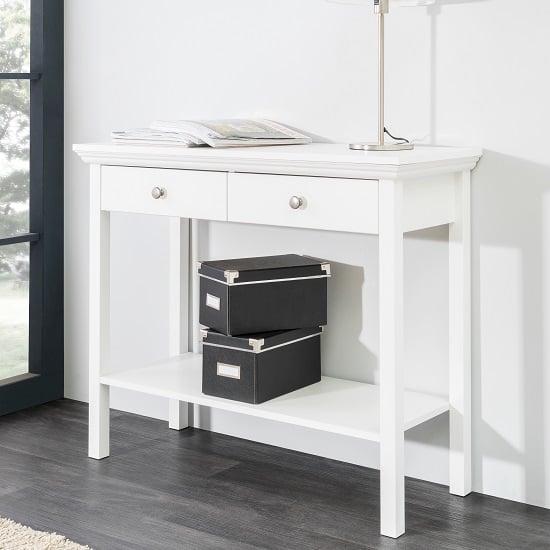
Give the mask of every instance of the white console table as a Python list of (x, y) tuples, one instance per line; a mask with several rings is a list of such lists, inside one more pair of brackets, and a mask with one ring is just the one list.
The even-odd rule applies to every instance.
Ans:
[[(188, 402), (380, 443), (381, 534), (396, 538), (405, 532), (404, 475), (404, 431), (450, 410), (450, 493), (463, 496), (471, 492), (470, 175), (482, 152), (472, 148), (420, 147), (411, 152), (351, 152), (345, 144), (319, 144), (261, 148), (217, 149), (105, 144), (75, 145), (74, 150), (91, 166), (90, 197), (89, 365), (90, 387), (89, 457), (101, 459), (109, 455), (109, 387), (118, 387), (169, 398), (170, 428), (182, 429), (188, 426)], [(250, 405), (201, 394), (201, 358), (198, 340), (197, 298), (195, 277), (197, 246), (196, 219), (282, 226), (379, 235), (379, 354), (380, 386), (325, 377), (321, 382), (260, 405)], [(170, 358), (145, 368), (120, 370), (109, 365), (110, 302), (110, 214), (113, 210), (170, 217)], [(444, 224), (450, 225), (449, 308), (450, 383), (448, 400), (403, 389), (405, 360), (403, 349), (403, 233)], [(301, 207), (295, 210), (288, 205), (291, 197), (303, 198)]]

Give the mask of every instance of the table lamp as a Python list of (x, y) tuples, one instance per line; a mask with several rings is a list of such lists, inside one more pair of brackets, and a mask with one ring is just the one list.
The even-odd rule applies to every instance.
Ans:
[[(389, 151), (410, 150), (414, 148), (413, 144), (403, 138), (396, 138), (392, 136), (385, 126), (384, 84), (385, 78), (385, 45), (384, 16), (389, 12), (390, 0), (374, 0), (375, 13), (378, 17), (379, 33), (378, 81), (379, 85), (378, 126), (378, 143), (354, 143), (350, 144), (350, 149), (355, 150), (378, 151)], [(401, 6), (425, 6), (433, 4), (436, 0), (395, 0), (391, 2)], [(386, 143), (385, 138), (386, 134), (397, 141), (393, 143)], [(361, 2), (352, 2), (340, 0), (340, 3), (352, 3), (356, 4)]]

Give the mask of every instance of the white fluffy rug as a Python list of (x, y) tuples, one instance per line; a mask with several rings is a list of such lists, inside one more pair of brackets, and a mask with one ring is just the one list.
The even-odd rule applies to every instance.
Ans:
[(53, 533), (40, 532), (16, 523), (7, 519), (0, 518), (0, 550), (90, 550), (88, 546), (83, 546), (68, 540), (64, 537)]

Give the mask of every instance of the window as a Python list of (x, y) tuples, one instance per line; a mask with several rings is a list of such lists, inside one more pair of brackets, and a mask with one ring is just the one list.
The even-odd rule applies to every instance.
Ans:
[(63, 0), (0, 0), (0, 414), (61, 397), (63, 392), (63, 280), (62, 276), (63, 226)]
[[(0, 80), (0, 238), (7, 238), (29, 233), (29, 207), (30, 99), (30, 81), (22, 78), (22, 74), (30, 72), (30, 0), (0, 0), (0, 71), (5, 75), (12, 75), (18, 78)], [(23, 242), (0, 247), (0, 381), (28, 372), (29, 292), (29, 272), (30, 260), (28, 243)]]

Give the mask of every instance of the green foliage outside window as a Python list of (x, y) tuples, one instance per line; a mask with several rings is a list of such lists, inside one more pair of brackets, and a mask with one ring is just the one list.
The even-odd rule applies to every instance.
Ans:
[[(28, 232), (29, 170), (29, 103), (30, 97), (29, 80), (0, 80), (0, 238)], [(0, 0), (0, 73), (13, 73), (28, 72), (30, 52), (29, 38), (29, 7), (28, 0)], [(0, 273), (9, 270), (7, 247), (0, 247)], [(14, 258), (14, 247), (10, 246), (10, 258)], [(21, 245), (20, 250), (23, 255), (26, 245)]]

